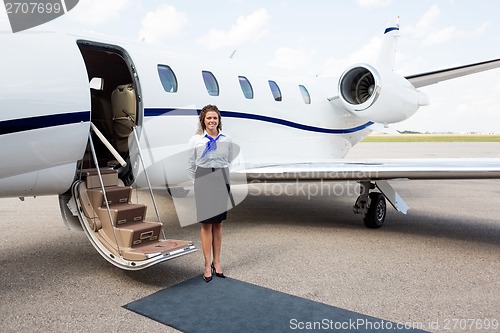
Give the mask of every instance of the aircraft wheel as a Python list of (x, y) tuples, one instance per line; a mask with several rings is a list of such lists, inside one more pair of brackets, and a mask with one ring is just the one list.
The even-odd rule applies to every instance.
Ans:
[(373, 192), (369, 194), (371, 201), (370, 206), (366, 215), (363, 220), (366, 227), (374, 229), (379, 228), (383, 225), (385, 219), (386, 213), (386, 202), (384, 197), (381, 193)]

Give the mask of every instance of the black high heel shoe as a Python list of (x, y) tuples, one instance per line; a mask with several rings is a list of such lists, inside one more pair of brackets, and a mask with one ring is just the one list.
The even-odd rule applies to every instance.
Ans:
[(222, 273), (217, 273), (213, 262), (211, 266), (212, 270), (212, 274), (214, 274), (218, 277), (222, 278), (226, 278), (226, 276)]
[(208, 283), (209, 282), (211, 281), (213, 276), (212, 275), (209, 277), (205, 277), (207, 276), (203, 275), (203, 280)]

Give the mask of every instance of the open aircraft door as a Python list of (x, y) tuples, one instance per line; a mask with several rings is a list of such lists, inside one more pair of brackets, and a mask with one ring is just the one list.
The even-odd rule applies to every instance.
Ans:
[[(143, 112), (140, 83), (133, 62), (127, 51), (120, 46), (89, 40), (76, 40), (85, 64), (89, 84), (87, 88), (91, 98), (91, 127), (88, 136), (88, 143), (84, 156), (78, 165), (77, 175), (70, 191), (59, 197), (61, 210), (68, 227), (75, 226), (74, 217), (78, 217), (78, 224), (82, 227), (93, 246), (104, 258), (117, 267), (128, 270), (137, 270), (196, 251), (193, 242), (167, 238), (159, 213), (151, 186), (149, 186), (150, 199), (146, 199), (139, 194), (143, 189), (133, 186), (135, 180), (131, 165), (143, 163), (139, 146), (137, 129), (142, 122)], [(153, 205), (156, 218), (147, 213)]]

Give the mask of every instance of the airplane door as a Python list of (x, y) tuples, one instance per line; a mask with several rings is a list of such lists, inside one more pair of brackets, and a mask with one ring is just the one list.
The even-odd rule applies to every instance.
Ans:
[[(92, 122), (127, 163), (126, 167), (119, 168), (119, 177), (127, 186), (134, 181), (131, 165), (136, 161), (130, 161), (131, 157), (129, 145), (133, 145), (133, 127), (141, 125), (143, 117), (143, 112), (139, 80), (132, 60), (127, 51), (120, 46), (88, 40), (79, 40), (78, 45), (86, 66), (90, 87), (92, 116), (91, 117)], [(110, 150), (97, 141), (96, 146), (96, 153), (98, 158), (102, 163), (113, 164), (115, 157), (110, 154)]]
[(63, 193), (69, 188), (74, 178), (77, 162), (84, 154), (88, 138), (90, 114), (90, 96), (87, 75), (84, 62), (73, 37), (51, 33), (0, 34), (0, 42), (2, 46), (0, 66), (0, 146), (2, 150), (2, 159), (0, 159), (0, 197), (54, 194)]

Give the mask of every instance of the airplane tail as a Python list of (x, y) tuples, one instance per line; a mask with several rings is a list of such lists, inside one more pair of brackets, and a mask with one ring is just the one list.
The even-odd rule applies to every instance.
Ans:
[(393, 70), (395, 58), (397, 43), (397, 39), (400, 35), (399, 30), (399, 16), (394, 20), (390, 20), (384, 32), (384, 35), (376, 64), (377, 66), (391, 70)]

